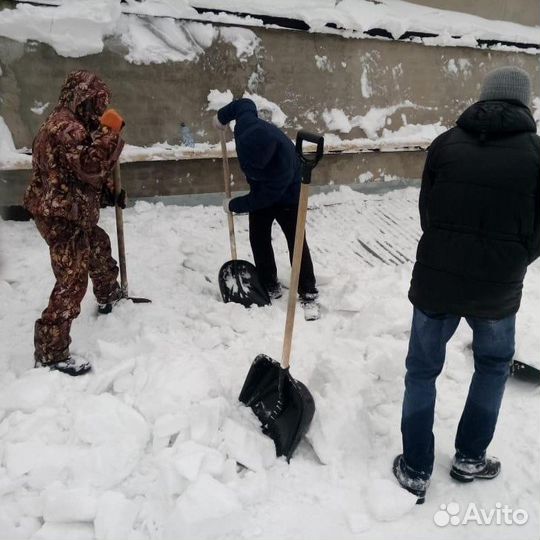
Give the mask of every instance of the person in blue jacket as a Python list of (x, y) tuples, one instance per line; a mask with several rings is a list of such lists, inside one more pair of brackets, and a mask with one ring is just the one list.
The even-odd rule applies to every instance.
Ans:
[[(293, 254), (295, 231), (301, 184), (301, 166), (292, 141), (276, 126), (259, 118), (255, 104), (252, 100), (244, 98), (232, 102), (218, 111), (214, 124), (219, 129), (226, 129), (227, 124), (235, 120), (234, 136), (239, 163), (250, 187), (250, 192), (246, 195), (224, 200), (224, 208), (226, 212), (249, 214), (249, 224), (250, 240), (255, 263), (261, 282), (267, 289), (271, 298), (279, 298), (281, 294), (281, 286), (277, 277), (277, 270), (271, 240), (271, 231), (274, 220), (278, 222), (286, 238), (291, 262)], [(314, 303), (318, 296), (312, 260), (306, 240), (303, 251), (298, 291), (302, 304)]]

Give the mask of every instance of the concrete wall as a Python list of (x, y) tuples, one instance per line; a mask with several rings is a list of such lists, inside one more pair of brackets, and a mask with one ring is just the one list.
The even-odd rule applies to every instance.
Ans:
[(540, 0), (415, 0), (413, 3), (432, 7), (468, 13), (490, 19), (509, 21), (531, 26), (540, 25)]
[[(484, 74), (494, 67), (507, 64), (521, 65), (531, 73), (537, 93), (540, 86), (540, 57), (522, 53), (497, 52), (477, 49), (432, 47), (419, 44), (368, 39), (346, 39), (336, 36), (254, 28), (259, 45), (251, 56), (240, 61), (233, 46), (217, 40), (194, 61), (145, 65), (135, 65), (125, 60), (126, 49), (117, 40), (109, 40), (103, 53), (81, 58), (61, 58), (47, 45), (32, 43), (23, 44), (0, 38), (0, 113), (12, 131), (17, 147), (30, 147), (33, 137), (44, 117), (30, 111), (38, 103), (50, 103), (44, 115), (53, 107), (65, 74), (74, 69), (84, 68), (98, 71), (112, 87), (114, 104), (127, 118), (125, 137), (128, 143), (141, 146), (165, 141), (178, 145), (180, 122), (187, 124), (197, 142), (219, 142), (211, 124), (212, 113), (206, 111), (209, 89), (232, 90), (237, 98), (248, 89), (278, 104), (288, 116), (285, 129), (292, 137), (300, 127), (322, 132), (330, 132), (323, 118), (324, 109), (340, 108), (350, 117), (366, 114), (370, 109), (399, 105), (408, 100), (414, 105), (400, 108), (386, 118), (386, 127), (394, 131), (405, 124), (429, 124), (439, 122), (451, 127), (461, 111), (476, 99)], [(126, 167), (125, 180), (132, 189), (132, 196), (155, 196), (160, 194), (202, 193), (221, 190), (220, 162), (216, 160), (192, 160), (175, 164), (154, 162)], [(318, 176), (324, 183), (358, 183), (367, 170), (373, 173), (373, 181), (395, 176), (408, 177), (418, 176), (423, 158), (421, 152), (413, 158), (396, 159), (397, 154), (385, 153), (332, 158), (333, 166)], [(17, 204), (28, 172), (12, 173), (0, 171), (0, 192), (3, 204)], [(364, 137), (366, 133), (358, 126), (346, 134), (337, 132), (342, 139)]]
[[(48, 45), (19, 43), (0, 38), (0, 62), (3, 74), (0, 78), (0, 113), (10, 127), (17, 147), (29, 146), (43, 118), (30, 111), (38, 102), (51, 104), (45, 113), (53, 107), (66, 72), (83, 67), (99, 72), (112, 88), (114, 104), (127, 118), (126, 140), (133, 145), (148, 145), (158, 141), (178, 143), (180, 123), (184, 122), (192, 131), (196, 142), (218, 142), (206, 107), (209, 89), (231, 89), (237, 98), (246, 90), (257, 93), (280, 105), (288, 117), (286, 128), (291, 135), (301, 126), (310, 129), (328, 131), (322, 115), (325, 109), (340, 108), (350, 117), (364, 114), (373, 107), (385, 107), (411, 101), (417, 108), (403, 107), (390, 117), (388, 127), (395, 130), (406, 122), (426, 124), (440, 121), (449, 126), (462, 109), (476, 98), (484, 75), (493, 67), (508, 64), (518, 64), (532, 73), (535, 89), (540, 87), (539, 57), (521, 53), (492, 52), (478, 49), (430, 47), (419, 44), (373, 40), (344, 39), (336, 36), (298, 32), (255, 29), (261, 43), (256, 53), (243, 62), (238, 60), (233, 46), (216, 41), (197, 61), (144, 65), (134, 65), (123, 59), (126, 51), (118, 42), (109, 41), (103, 53), (81, 58), (59, 57)], [(347, 134), (340, 134), (344, 138), (364, 137), (365, 133), (358, 127)], [(318, 67), (316, 57), (325, 59), (323, 68)]]

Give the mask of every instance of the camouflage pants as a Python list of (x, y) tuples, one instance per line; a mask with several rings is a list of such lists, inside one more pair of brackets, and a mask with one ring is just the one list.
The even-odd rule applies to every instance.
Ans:
[(35, 346), (35, 360), (45, 364), (56, 363), (66, 359), (69, 355), (70, 334), (71, 322), (80, 314), (80, 306), (86, 292), (89, 275), (93, 283), (93, 290), (98, 303), (106, 303), (120, 298), (120, 288), (117, 282), (118, 267), (111, 254), (111, 245), (107, 232), (96, 226), (89, 230), (82, 229), (77, 224), (64, 219), (35, 217), (35, 223), (40, 233), (47, 243), (50, 250), (51, 265), (56, 279), (56, 283), (50, 296), (49, 304), (35, 324), (34, 342)]

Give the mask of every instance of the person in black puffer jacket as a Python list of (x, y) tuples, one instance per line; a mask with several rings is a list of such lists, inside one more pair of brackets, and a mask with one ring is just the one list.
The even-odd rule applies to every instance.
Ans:
[[(271, 298), (279, 298), (281, 294), (281, 287), (277, 277), (277, 270), (271, 240), (272, 223), (277, 220), (286, 238), (291, 262), (293, 254), (296, 224), (301, 183), (301, 165), (293, 143), (279, 128), (259, 118), (255, 104), (251, 99), (243, 98), (234, 101), (219, 110), (214, 121), (215, 128), (225, 129), (227, 124), (235, 120), (234, 136), (239, 163), (250, 187), (250, 192), (246, 195), (224, 200), (224, 208), (226, 212), (241, 213), (249, 213), (250, 241), (256, 266), (260, 280), (267, 289)], [(318, 295), (313, 266), (309, 248), (305, 240), (302, 256), (298, 293), (304, 307), (315, 306)]]
[(500, 406), (515, 347), (515, 316), (519, 309), (527, 267), (540, 256), (540, 139), (536, 134), (536, 125), (530, 110), (531, 82), (529, 75), (517, 67), (504, 67), (491, 72), (485, 79), (480, 99), (461, 115), (456, 126), (438, 137), (429, 148), (423, 176), (420, 198), (420, 217), (423, 234), (419, 243), (409, 296), (414, 306), (413, 324), (408, 356), (402, 419), (403, 453), (394, 461), (394, 473), (401, 485), (423, 499), (433, 467), (434, 443), (432, 431), (435, 401), (435, 381), (444, 364), (446, 346), (463, 316), (472, 328), (475, 371), (455, 441), (456, 452), (450, 474), (457, 480), (471, 481), (475, 478), (494, 478), (501, 468), (497, 458), (486, 457), (486, 449), (493, 436)]

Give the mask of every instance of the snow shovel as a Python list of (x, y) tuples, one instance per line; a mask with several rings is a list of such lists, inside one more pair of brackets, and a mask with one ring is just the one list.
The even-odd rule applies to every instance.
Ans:
[[(123, 210), (115, 203), (115, 209), (118, 249), (121, 284), (121, 298), (128, 299), (135, 303), (149, 303), (152, 301), (146, 298), (134, 297), (129, 296), (128, 291), (128, 286), (126, 260), (124, 235), (123, 214)], [(115, 199), (120, 195), (122, 188), (121, 181), (120, 166), (118, 162), (113, 169), (113, 175)]]
[(514, 360), (511, 367), (511, 376), (516, 379), (519, 380), (539, 385), (540, 383), (540, 370), (526, 363)]
[[(312, 171), (323, 156), (324, 138), (301, 130), (296, 138), (296, 148), (302, 164), (302, 183), (297, 222), (284, 339), (281, 364), (264, 354), (258, 355), (253, 362), (239, 396), (240, 401), (251, 408), (262, 424), (263, 433), (272, 438), (275, 444), (277, 456), (285, 456), (289, 462), (300, 441), (308, 430), (315, 411), (314, 399), (305, 385), (291, 376), (289, 369), (300, 270), (304, 239), (309, 189)], [(316, 154), (309, 157), (302, 152), (302, 141), (308, 141), (317, 144)]]
[[(234, 225), (234, 218), (232, 213), (228, 213), (228, 223), (231, 254), (231, 260), (225, 263), (219, 271), (218, 279), (221, 295), (225, 303), (232, 302), (241, 304), (245, 307), (249, 307), (254, 304), (260, 307), (270, 304), (270, 298), (266, 289), (260, 282), (255, 266), (247, 260), (238, 260), (237, 255)], [(220, 130), (220, 134), (223, 162), (223, 166), (225, 193), (227, 199), (231, 197), (230, 175), (224, 130)]]

